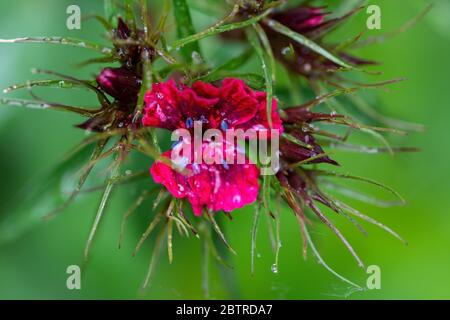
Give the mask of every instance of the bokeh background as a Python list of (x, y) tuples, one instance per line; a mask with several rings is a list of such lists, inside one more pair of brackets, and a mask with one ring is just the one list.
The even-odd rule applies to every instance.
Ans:
[[(436, 1), (435, 7), (418, 25), (386, 42), (358, 50), (365, 57), (382, 62), (376, 69), (383, 72), (382, 76), (365, 78), (371, 80), (407, 77), (407, 81), (391, 86), (389, 92), (380, 90), (370, 96), (376, 108), (388, 115), (426, 125), (428, 129), (423, 133), (413, 133), (406, 137), (389, 136), (393, 144), (422, 147), (422, 152), (396, 155), (367, 155), (339, 153), (334, 157), (344, 166), (339, 170), (375, 179), (395, 188), (409, 201), (406, 206), (383, 209), (350, 200), (357, 208), (390, 226), (409, 241), (407, 247), (385, 232), (367, 224), (368, 238), (357, 232), (351, 224), (328, 213), (349, 239), (367, 265), (379, 265), (382, 272), (382, 289), (349, 294), (348, 287), (319, 265), (310, 254), (306, 261), (302, 259), (300, 234), (295, 218), (288, 210), (284, 210), (281, 220), (282, 244), (278, 274), (271, 271), (274, 256), (263, 224), (258, 239), (255, 275), (250, 275), (250, 228), (252, 220), (252, 206), (236, 212), (234, 220), (223, 222), (230, 242), (239, 255), (231, 258), (234, 269), (225, 276), (211, 259), (210, 278), (211, 298), (280, 299), (450, 299), (450, 194), (449, 103), (450, 1)], [(89, 263), (83, 267), (82, 290), (69, 291), (66, 287), (66, 266), (82, 263), (82, 252), (101, 194), (95, 193), (85, 194), (55, 219), (48, 222), (41, 222), (34, 217), (37, 205), (40, 212), (51, 210), (52, 202), (45, 200), (49, 191), (53, 192), (44, 173), (54, 165), (86, 135), (74, 126), (82, 120), (71, 114), (0, 106), (0, 298), (5, 299), (187, 299), (203, 298), (201, 279), (201, 242), (197, 239), (174, 236), (174, 263), (169, 264), (164, 250), (149, 288), (142, 294), (138, 290), (146, 272), (154, 240), (147, 241), (137, 257), (130, 256), (135, 244), (152, 216), (150, 200), (129, 220), (124, 245), (119, 251), (117, 244), (122, 216), (141, 188), (151, 188), (151, 179), (117, 188), (91, 252)], [(103, 13), (102, 1), (30, 0), (1, 0), (0, 5), (0, 39), (26, 36), (57, 35), (76, 37), (103, 42), (101, 26), (94, 20), (83, 21), (81, 30), (70, 31), (65, 28), (67, 5), (78, 4), (84, 13)], [(82, 49), (38, 44), (0, 44), (0, 88), (38, 77), (29, 73), (32, 67), (53, 70), (83, 78), (92, 78), (101, 66), (80, 67), (76, 64), (95, 55)], [(363, 286), (367, 277), (336, 237), (323, 226), (315, 225), (313, 237), (324, 259), (338, 272)], [(394, 30), (423, 10), (431, 1), (421, 0), (396, 1), (369, 1), (382, 7), (382, 32)], [(95, 97), (81, 90), (35, 90), (48, 100), (85, 105), (95, 105)], [(218, 63), (240, 48), (222, 45), (217, 38), (200, 42), (212, 64)], [(348, 38), (365, 29), (366, 14), (362, 11), (334, 37)], [(196, 29), (200, 30), (214, 22), (212, 17), (194, 9), (193, 13)], [(129, 165), (148, 168), (152, 162), (148, 159), (136, 157)], [(41, 191), (44, 201), (26, 201), (28, 194)], [(356, 187), (386, 197), (390, 196), (356, 183)], [(70, 178), (55, 189), (62, 191), (71, 186)], [(206, 1), (191, 0), (195, 8), (201, 8)], [(16, 97), (26, 97), (26, 92), (11, 94)], [(367, 36), (381, 33), (377, 31), (366, 31)], [(327, 1), (332, 7), (338, 1)]]

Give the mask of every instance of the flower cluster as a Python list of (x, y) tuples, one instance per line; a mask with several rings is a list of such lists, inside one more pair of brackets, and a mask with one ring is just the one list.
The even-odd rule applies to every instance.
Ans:
[[(128, 0), (124, 6), (125, 12), (113, 14), (110, 21), (99, 19), (105, 26), (113, 47), (103, 48), (99, 45), (74, 39), (48, 38), (22, 38), (0, 41), (8, 43), (25, 42), (47, 42), (93, 49), (103, 55), (87, 63), (115, 63), (102, 68), (94, 80), (81, 80), (54, 72), (42, 72), (59, 78), (40, 80), (10, 87), (5, 92), (27, 87), (35, 100), (1, 99), (1, 103), (70, 111), (89, 118), (77, 126), (91, 134), (83, 143), (82, 147), (96, 143), (88, 163), (84, 165), (75, 188), (68, 199), (56, 211), (61, 211), (80, 193), (90, 173), (100, 160), (113, 156), (110, 176), (106, 179), (104, 193), (85, 250), (86, 258), (113, 186), (130, 179), (129, 175), (119, 173), (129, 154), (136, 151), (152, 158), (154, 163), (147, 162), (143, 176), (148, 177), (148, 164), (159, 195), (154, 202), (155, 216), (138, 244), (136, 250), (155, 228), (162, 225), (159, 240), (167, 231), (169, 259), (172, 259), (172, 224), (176, 225), (180, 233), (200, 235), (195, 225), (203, 222), (203, 213), (228, 247), (229, 245), (214, 218), (224, 212), (228, 214), (247, 205), (254, 204), (256, 222), (262, 206), (270, 219), (280, 220), (272, 205), (272, 196), (288, 205), (299, 221), (305, 247), (309, 246), (318, 254), (306, 227), (311, 215), (316, 216), (340, 238), (362, 267), (362, 262), (346, 239), (319, 208), (320, 204), (342, 215), (363, 230), (349, 214), (380, 226), (398, 238), (393, 231), (324, 192), (321, 185), (320, 176), (337, 177), (341, 175), (321, 168), (340, 166), (327, 152), (327, 141), (334, 144), (345, 143), (346, 138), (320, 128), (321, 123), (349, 127), (353, 130), (363, 129), (385, 143), (386, 147), (375, 149), (381, 152), (392, 152), (399, 149), (392, 148), (378, 131), (399, 132), (391, 128), (381, 128), (359, 123), (344, 112), (325, 112), (313, 108), (341, 94), (354, 93), (360, 88), (346, 88), (350, 80), (338, 75), (342, 68), (355, 71), (374, 62), (358, 58), (348, 53), (349, 41), (335, 46), (323, 40), (328, 33), (359, 10), (359, 7), (338, 18), (330, 18), (325, 7), (314, 6), (312, 1), (283, 8), (287, 1), (237, 0), (229, 16), (203, 31), (196, 33), (190, 16), (188, 2), (179, 0), (174, 9), (178, 39), (169, 45), (168, 7), (162, 10), (158, 24), (154, 26), (145, 1), (140, 1), (139, 14)], [(242, 146), (233, 140), (220, 144), (212, 137), (195, 138), (196, 127), (222, 133), (237, 131), (264, 134), (278, 160), (273, 176), (268, 177), (260, 171), (264, 163), (255, 161), (250, 146), (257, 140), (251, 135)], [(96, 94), (99, 104), (99, 109), (79, 107), (37, 100), (31, 89), (36, 86), (55, 86), (59, 88), (67, 86), (83, 87)], [(238, 39), (246, 51), (242, 56), (233, 58), (222, 65), (214, 66), (202, 56), (198, 41), (219, 33), (223, 42)], [(280, 90), (276, 70), (277, 61), (287, 69), (292, 77), (303, 77), (311, 87), (305, 90), (317, 97), (313, 100), (290, 108), (290, 96), (303, 89), (293, 84)], [(164, 131), (195, 133), (178, 141), (170, 148), (160, 151), (160, 134)], [(246, 74), (237, 72), (253, 54), (261, 60), (262, 69)], [(125, 215), (124, 222), (152, 191), (145, 190)], [(339, 89), (322, 95), (315, 87), (317, 83)], [(188, 202), (196, 219), (191, 223), (182, 206)], [(369, 179), (351, 177), (380, 186), (398, 197), (395, 191)], [(211, 240), (209, 231), (202, 227), (206, 241)], [(255, 242), (257, 225), (255, 222), (251, 240)], [(207, 161), (197, 162), (199, 153)]]
[[(265, 92), (252, 91), (241, 79), (224, 79), (219, 87), (200, 81), (195, 82), (191, 87), (184, 85), (178, 85), (172, 80), (164, 83), (154, 84), (152, 90), (145, 95), (146, 108), (142, 122), (144, 126), (157, 127), (170, 130), (183, 129), (192, 130), (195, 122), (200, 122), (206, 129), (210, 128), (223, 130), (238, 129), (269, 130), (269, 124), (266, 109), (267, 96)], [(213, 211), (223, 210), (229, 212), (255, 201), (258, 194), (258, 168), (253, 164), (244, 164), (228, 163), (224, 158), (222, 164), (193, 164), (192, 154), (186, 155), (189, 174), (180, 173), (166, 164), (157, 161), (151, 168), (152, 176), (156, 182), (164, 184), (173, 196), (177, 198), (187, 198), (192, 205), (195, 215), (201, 215), (204, 206)], [(277, 111), (277, 101), (273, 98), (271, 120), (273, 129), (283, 132), (281, 120)], [(234, 146), (226, 147), (235, 153), (239, 152), (238, 148)], [(171, 152), (167, 151), (164, 156), (168, 158)], [(189, 141), (181, 143), (193, 143)]]

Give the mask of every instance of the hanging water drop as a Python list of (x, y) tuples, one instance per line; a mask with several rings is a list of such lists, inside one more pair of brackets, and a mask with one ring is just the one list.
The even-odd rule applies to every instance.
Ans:
[(271, 267), (271, 269), (272, 273), (277, 274), (278, 272), (278, 266), (277, 264), (273, 264)]

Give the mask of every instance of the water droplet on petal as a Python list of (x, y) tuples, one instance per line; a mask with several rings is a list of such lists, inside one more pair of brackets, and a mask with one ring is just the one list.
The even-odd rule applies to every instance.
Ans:
[(184, 124), (186, 124), (186, 128), (190, 129), (191, 127), (192, 129), (194, 122), (193, 124), (193, 119), (189, 117), (189, 118), (186, 119), (186, 123)]
[(239, 204), (241, 201), (241, 196), (239, 195), (235, 195), (232, 200), (234, 204)]

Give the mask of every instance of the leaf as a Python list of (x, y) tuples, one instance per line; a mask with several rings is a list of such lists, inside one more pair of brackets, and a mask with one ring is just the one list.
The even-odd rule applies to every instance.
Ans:
[(15, 84), (4, 89), (3, 92), (5, 93), (9, 93), (20, 89), (24, 89), (37, 86), (38, 87), (45, 87), (67, 89), (71, 89), (76, 88), (88, 90), (85, 85), (79, 83), (75, 81), (65, 80), (39, 80), (35, 81), (29, 81), (25, 83), (19, 84)]
[(45, 109), (53, 110), (64, 111), (76, 113), (88, 117), (93, 115), (99, 111), (96, 110), (88, 109), (60, 104), (56, 104), (43, 101), (31, 100), (12, 98), (0, 98), (0, 105), (6, 105), (18, 107), (23, 107), (32, 109), (36, 109), (47, 110)]
[(241, 54), (240, 55), (229, 60), (215, 69), (210, 73), (212, 73), (216, 71), (233, 71), (240, 68), (241, 67), (245, 64), (246, 64), (253, 54), (253, 50), (247, 50)]
[(265, 52), (267, 56), (268, 64), (270, 68), (272, 75), (272, 81), (275, 82), (275, 73), (276, 67), (275, 58), (271, 47), (270, 42), (264, 29), (260, 26), (261, 25), (257, 23), (253, 25), (253, 26), (256, 31), (261, 42), (263, 46)]
[(316, 205), (311, 202), (309, 206), (314, 212), (322, 221), (326, 226), (332, 230), (345, 246), (358, 263), (358, 264), (361, 268), (365, 269), (364, 263), (362, 261), (354, 249), (349, 242), (335, 225), (322, 213)]
[(265, 79), (265, 86), (267, 98), (266, 99), (266, 109), (269, 128), (272, 128), (272, 114), (273, 92), (273, 82), (274, 74), (273, 76), (274, 71), (267, 55), (262, 48), (259, 40), (257, 35), (253, 30), (248, 29), (246, 33), (248, 39), (255, 50), (258, 56), (261, 61), (263, 72)]
[(385, 146), (385, 147), (391, 155), (394, 155), (394, 151), (387, 139), (385, 138), (379, 133), (373, 130), (366, 128), (361, 128), (360, 130), (370, 135), (375, 139)]
[[(199, 232), (200, 232), (203, 239), (203, 240), (207, 242), (207, 248), (217, 261), (219, 263), (223, 266), (229, 269), (233, 269), (231, 265), (227, 263), (227, 261), (223, 258), (219, 252), (220, 248), (219, 250), (216, 245), (215, 240), (222, 241), (216, 237), (213, 238), (216, 234), (213, 235), (211, 232), (211, 226), (206, 223), (206, 221), (202, 221), (199, 225)], [(225, 257), (228, 252), (224, 251), (226, 252), (222, 252), (224, 256)]]
[[(188, 5), (186, 0), (172, 0), (175, 19), (177, 27), (177, 32), (178, 38), (183, 38), (191, 36), (195, 34), (195, 29), (193, 25), (191, 16)], [(192, 55), (194, 51), (200, 54), (200, 47), (198, 42), (192, 42), (181, 48), (181, 52), (184, 58), (185, 62), (191, 63), (193, 59)]]
[(91, 228), (85, 248), (84, 253), (84, 257), (85, 261), (87, 261), (90, 249), (98, 228), (102, 219), (107, 205), (111, 195), (112, 190), (115, 185), (114, 178), (118, 175), (120, 166), (119, 156), (114, 162), (113, 167), (110, 176), (111, 180), (107, 184), (104, 191), (93, 223)]
[(207, 210), (206, 211), (206, 215), (207, 217), (217, 234), (221, 239), (225, 245), (232, 253), (236, 255), (236, 253), (230, 245), (227, 240), (223, 232), (211, 213)]
[[(367, 154), (378, 154), (391, 152), (387, 148), (383, 148), (367, 146), (363, 145), (357, 145), (338, 141), (340, 142), (332, 141), (334, 142), (326, 141), (320, 141), (321, 146), (326, 146), (330, 148), (342, 151), (358, 153)], [(407, 152), (418, 152), (422, 149), (415, 147), (391, 147), (391, 149), (394, 153)]]
[(268, 10), (263, 13), (259, 15), (244, 21), (240, 22), (226, 24), (224, 25), (214, 26), (205, 30), (202, 32), (175, 41), (172, 45), (168, 47), (168, 51), (171, 51), (175, 49), (180, 48), (184, 46), (193, 42), (198, 41), (207, 37), (229, 31), (237, 29), (244, 28), (253, 24), (267, 16), (271, 12)]
[(167, 224), (167, 243), (168, 255), (169, 263), (171, 264), (173, 261), (173, 219), (168, 219)]
[(163, 215), (163, 211), (159, 211), (155, 216), (142, 235), (139, 241), (134, 250), (132, 255), (135, 256), (141, 247), (142, 245), (151, 233), (159, 223)]
[(358, 285), (352, 282), (339, 274), (326, 264), (326, 263), (315, 246), (313, 241), (312, 240), (309, 232), (306, 226), (306, 225), (301, 218), (297, 215), (301, 228), (303, 236), (304, 234), (313, 254), (317, 260), (320, 265), (321, 265), (340, 280), (350, 285), (355, 288), (359, 291), (363, 291), (364, 289)]
[(426, 130), (426, 127), (420, 124), (411, 123), (400, 120), (395, 119), (385, 116), (381, 114), (375, 109), (368, 104), (367, 101), (358, 96), (354, 95), (355, 96), (349, 96), (354, 105), (358, 110), (366, 115), (372, 119), (384, 125), (385, 125), (403, 130), (419, 132), (422, 132)]
[(105, 15), (107, 19), (108, 22), (112, 24), (115, 20), (115, 19), (118, 14), (118, 12), (117, 8), (114, 4), (115, 0), (104, 0), (104, 7)]
[(353, 215), (374, 225), (375, 225), (389, 233), (396, 238), (406, 245), (409, 244), (405, 240), (394, 231), (390, 228), (381, 223), (374, 219), (362, 213), (348, 205), (338, 200), (335, 200), (335, 203), (338, 205), (344, 210)]
[(119, 243), (118, 245), (119, 249), (122, 247), (123, 239), (125, 231), (125, 227), (126, 223), (131, 215), (135, 212), (152, 193), (152, 192), (148, 190), (144, 190), (141, 194), (132, 204), (129, 208), (124, 215), (122, 219), (119, 238)]
[(159, 260), (159, 255), (161, 251), (162, 246), (164, 242), (162, 241), (164, 237), (166, 229), (165, 228), (161, 228), (161, 230), (156, 239), (155, 243), (151, 257), (149, 266), (146, 277), (145, 278), (143, 283), (142, 288), (143, 289), (147, 288), (150, 282), (154, 269), (156, 265)]
[(64, 45), (76, 47), (83, 48), (99, 52), (105, 55), (111, 55), (113, 51), (110, 47), (104, 47), (96, 43), (83, 40), (79, 39), (64, 37), (58, 37), (52, 36), (54, 37), (26, 37), (11, 39), (0, 39), (0, 43), (42, 43)]
[(399, 199), (402, 203), (402, 205), (406, 203), (402, 196), (396, 191), (390, 187), (387, 186), (381, 183), (371, 179), (352, 175), (343, 173), (339, 173), (332, 171), (319, 170), (315, 170), (310, 172), (314, 175), (325, 176), (331, 176), (336, 177), (353, 180), (362, 181), (376, 186), (389, 192)]
[(350, 95), (359, 90), (359, 88), (341, 88), (343, 89), (338, 89), (326, 94), (321, 95), (307, 102), (300, 106), (294, 108), (308, 109), (308, 110), (329, 100), (339, 96), (342, 95)]
[(322, 47), (316, 43), (302, 35), (292, 30), (280, 23), (274, 20), (270, 19), (265, 19), (264, 22), (265, 24), (275, 31), (288, 37), (300, 44), (308, 48), (331, 61), (342, 67), (346, 69), (353, 70), (359, 70), (359, 69), (350, 65), (338, 57), (332, 54)]
[(256, 242), (258, 227), (259, 223), (260, 209), (260, 205), (261, 204), (257, 203), (255, 205), (255, 209), (253, 217), (252, 229), (251, 230), (251, 273), (253, 276), (254, 272), (254, 262), (256, 247)]
[(199, 79), (205, 82), (212, 82), (220, 80), (224, 78), (237, 78), (241, 79), (249, 86), (254, 89), (261, 90), (265, 87), (265, 78), (257, 74), (245, 73), (246, 74), (235, 73), (222, 71), (212, 74), (208, 75)]
[(339, 193), (349, 198), (353, 199), (369, 204), (383, 208), (388, 208), (390, 207), (403, 205), (403, 203), (399, 201), (388, 201), (380, 199), (374, 197), (360, 192), (345, 186), (340, 185), (329, 181), (325, 181), (320, 180), (320, 185), (328, 189)]

